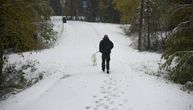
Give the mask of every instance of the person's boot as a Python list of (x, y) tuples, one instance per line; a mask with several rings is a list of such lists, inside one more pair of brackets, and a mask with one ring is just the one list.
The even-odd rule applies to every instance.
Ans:
[(109, 70), (107, 70), (107, 74), (109, 74)]
[(102, 69), (103, 72), (105, 72), (105, 69)]

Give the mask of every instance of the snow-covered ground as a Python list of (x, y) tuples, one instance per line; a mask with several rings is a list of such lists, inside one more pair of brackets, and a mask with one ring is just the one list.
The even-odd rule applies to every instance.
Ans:
[[(24, 58), (19, 59), (17, 55), (10, 56), (10, 61), (15, 62), (15, 61), (20, 62), (31, 59), (39, 61), (38, 71), (45, 71), (45, 78), (36, 84), (20, 93), (9, 97), (7, 100), (0, 102), (0, 110), (193, 110), (193, 94), (181, 91), (179, 85), (168, 82), (161, 78), (145, 74), (145, 72), (155, 73), (158, 68), (158, 63), (160, 59), (160, 54), (145, 52), (139, 52), (129, 47), (130, 39), (126, 37), (120, 28), (120, 25), (115, 24), (93, 23), (74, 21), (68, 21), (64, 26), (62, 36), (57, 43), (57, 45), (53, 48), (30, 54), (26, 53)], [(108, 34), (110, 38), (114, 43), (115, 47), (112, 51), (111, 58), (111, 70), (109, 75), (101, 71), (101, 61), (100, 54), (97, 54), (97, 66), (92, 66), (91, 56), (93, 53), (98, 51), (98, 45), (104, 34)], [(61, 25), (56, 25), (62, 21), (55, 20), (55, 29), (57, 30), (61, 29)]]

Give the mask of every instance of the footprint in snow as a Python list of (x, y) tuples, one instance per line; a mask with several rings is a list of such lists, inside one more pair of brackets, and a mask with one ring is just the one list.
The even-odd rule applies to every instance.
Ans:
[(101, 86), (103, 87), (99, 87), (102, 89), (104, 89), (104, 86)]
[(91, 108), (92, 107), (88, 106), (84, 108), (87, 109), (87, 110)]
[(94, 102), (97, 103), (97, 104), (101, 102), (97, 100), (97, 101)]
[(109, 97), (107, 96), (102, 97), (105, 99)]
[(104, 108), (107, 109), (110, 107), (106, 105), (105, 106), (104, 104)]
[(123, 106), (123, 104), (119, 104), (119, 106)]
[(108, 92), (104, 91), (101, 91), (102, 94), (106, 94)]
[(99, 99), (100, 102), (104, 100), (103, 99)]
[(93, 98), (97, 98), (97, 96), (93, 96)]

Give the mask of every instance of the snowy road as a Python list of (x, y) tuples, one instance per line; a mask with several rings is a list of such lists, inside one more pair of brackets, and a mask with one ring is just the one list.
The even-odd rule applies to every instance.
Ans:
[[(159, 54), (144, 52), (139, 53), (138, 51), (128, 47), (131, 42), (129, 38), (125, 36), (120, 27), (120, 25), (112, 24), (94, 23), (90, 23), (74, 21), (68, 21), (68, 23), (64, 24), (64, 30), (61, 38), (55, 48), (46, 50), (26, 56), (27, 59), (36, 59), (40, 61), (39, 68), (49, 73), (45, 79), (28, 89), (11, 97), (5, 101), (1, 102), (0, 110), (193, 110), (193, 95), (185, 92), (181, 91), (179, 86), (171, 83), (168, 83), (163, 79), (145, 74), (145, 72), (156, 72), (158, 67), (157, 63), (159, 62), (160, 56)], [(115, 47), (112, 52), (111, 59), (111, 73), (108, 75), (101, 71), (100, 62), (100, 54), (97, 55), (97, 61), (98, 65), (93, 67), (91, 60), (91, 55), (98, 50), (98, 45), (104, 34), (108, 34), (110, 38), (114, 43)], [(13, 61), (16, 56), (12, 56)]]

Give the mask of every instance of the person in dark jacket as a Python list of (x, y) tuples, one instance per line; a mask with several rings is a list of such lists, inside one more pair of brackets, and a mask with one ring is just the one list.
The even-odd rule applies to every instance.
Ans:
[(67, 22), (65, 17), (62, 17), (63, 24), (64, 23), (66, 23)]
[(105, 66), (107, 71), (106, 71), (109, 75), (110, 64), (109, 66), (110, 60), (110, 56), (111, 50), (114, 46), (113, 42), (110, 40), (109, 41), (108, 35), (104, 35), (104, 37), (100, 42), (99, 46), (99, 50), (102, 54), (102, 71), (106, 72), (105, 71)]

